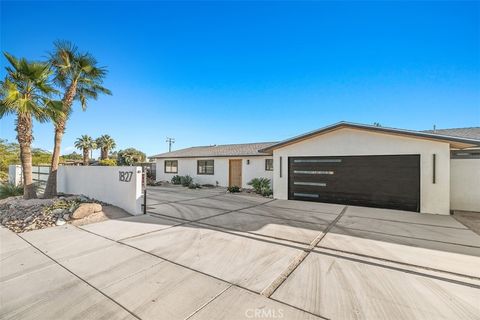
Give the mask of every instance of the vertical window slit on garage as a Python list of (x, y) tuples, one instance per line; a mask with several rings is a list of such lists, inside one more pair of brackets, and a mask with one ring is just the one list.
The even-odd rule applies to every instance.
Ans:
[(432, 168), (433, 172), (432, 179), (432, 183), (435, 184), (436, 182), (436, 154), (433, 154), (432, 160), (433, 162)]
[(282, 158), (280, 155), (279, 160), (279, 176), (281, 179), (282, 175)]

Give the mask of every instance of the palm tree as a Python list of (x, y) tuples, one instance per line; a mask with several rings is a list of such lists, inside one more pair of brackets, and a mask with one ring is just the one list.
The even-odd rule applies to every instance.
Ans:
[(86, 165), (85, 166), (89, 164), (89, 154), (90, 150), (92, 150), (96, 148), (96, 146), (95, 142), (90, 136), (86, 135), (82, 135), (81, 137), (76, 140), (74, 146), (78, 149), (82, 150), (83, 154), (83, 165)]
[(101, 160), (103, 160), (108, 159), (109, 151), (115, 148), (116, 144), (113, 138), (112, 138), (108, 135), (102, 135), (102, 136), (96, 139), (97, 149), (98, 147), (101, 151)]
[(31, 199), (37, 197), (32, 177), (32, 160), (31, 143), (33, 139), (32, 130), (33, 126), (32, 119), (36, 119), (40, 122), (44, 122), (50, 119), (56, 121), (63, 118), (61, 110), (61, 102), (49, 99), (50, 95), (56, 92), (48, 80), (51, 74), (50, 66), (46, 63), (28, 61), (24, 58), (18, 59), (7, 53), (3, 53), (11, 65), (6, 67), (7, 74), (4, 81), (0, 81), (0, 118), (7, 114), (16, 114), (16, 125), (17, 137), (20, 147), (20, 155), (23, 173), (24, 199)]
[(87, 100), (92, 99), (96, 100), (101, 93), (110, 95), (111, 91), (102, 86), (103, 80), (107, 72), (105, 68), (99, 67), (95, 58), (88, 53), (81, 53), (72, 43), (65, 41), (58, 41), (54, 43), (55, 48), (54, 52), (50, 54), (50, 62), (54, 71), (54, 79), (56, 84), (63, 89), (62, 107), (66, 117), (61, 121), (56, 122), (55, 127), (55, 131), (54, 146), (51, 165), (51, 172), (48, 179), (45, 191), (45, 198), (52, 197), (56, 194), (57, 177), (56, 173), (58, 168), (61, 144), (67, 120), (72, 111), (72, 107), (75, 100), (79, 101), (84, 111), (87, 109)]

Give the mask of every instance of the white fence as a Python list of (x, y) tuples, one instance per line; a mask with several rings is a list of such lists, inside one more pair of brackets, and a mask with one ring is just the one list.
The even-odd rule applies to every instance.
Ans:
[[(33, 181), (37, 186), (37, 190), (41, 193), (43, 192), (47, 182), (49, 176), (50, 170), (50, 165), (38, 165), (36, 166), (32, 166), (32, 177)], [(9, 182), (17, 186), (23, 183), (23, 174), (21, 165), (9, 165)]]
[[(141, 206), (143, 198), (142, 191), (142, 168), (133, 166), (59, 166), (57, 174), (57, 192), (61, 193), (82, 195), (95, 199), (117, 206), (125, 210), (131, 214), (141, 214), (143, 211)], [(32, 166), (33, 181), (38, 184), (42, 193), (50, 171), (50, 166)], [(17, 185), (22, 184), (22, 169), (20, 165), (9, 165), (9, 182)]]
[(451, 159), (451, 191), (451, 210), (459, 210), (480, 212), (480, 159)]
[(82, 194), (91, 198), (115, 205), (134, 215), (142, 213), (142, 171), (141, 167), (125, 166), (60, 166), (57, 175), (57, 192), (69, 194)]

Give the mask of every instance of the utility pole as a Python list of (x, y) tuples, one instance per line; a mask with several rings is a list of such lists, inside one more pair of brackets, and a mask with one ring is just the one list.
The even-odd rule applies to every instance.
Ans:
[(167, 136), (166, 141), (169, 145), (169, 152), (171, 152), (171, 147), (174, 142), (175, 144), (175, 138), (172, 138), (168, 137)]

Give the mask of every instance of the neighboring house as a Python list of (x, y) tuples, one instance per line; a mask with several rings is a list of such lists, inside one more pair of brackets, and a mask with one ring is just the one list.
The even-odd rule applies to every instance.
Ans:
[(238, 186), (244, 188), (248, 187), (247, 183), (253, 178), (262, 177), (272, 179), (273, 175), (273, 158), (270, 154), (258, 152), (259, 150), (273, 145), (275, 143), (251, 143), (247, 144), (218, 145), (194, 147), (184, 149), (161, 154), (150, 157), (156, 159), (156, 181), (170, 181), (173, 176), (178, 175), (189, 175), (193, 178), (195, 183), (216, 185), (221, 186)]
[[(245, 187), (250, 178), (263, 176), (273, 179), (274, 198), (323, 202), (406, 210), (426, 213), (449, 214), (451, 210), (461, 210), (480, 211), (480, 161), (475, 155), (480, 145), (480, 137), (464, 134), (473, 134), (480, 128), (455, 129), (455, 133), (442, 131), (424, 132), (341, 122), (277, 143), (259, 144), (232, 145), (190, 148), (154, 156), (157, 160), (157, 180), (170, 180), (173, 174), (190, 175), (199, 183), (211, 183), (216, 180), (222, 186), (236, 184)], [(273, 158), (273, 171), (267, 172), (260, 165)], [(232, 152), (243, 145), (250, 151)], [(468, 154), (468, 159), (458, 159), (457, 154)], [(205, 172), (212, 170), (211, 179), (206, 179)], [(258, 161), (252, 167), (251, 165), (254, 158)]]

